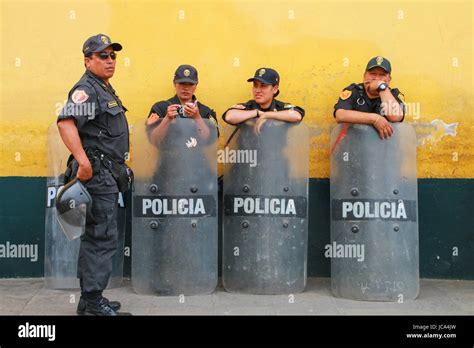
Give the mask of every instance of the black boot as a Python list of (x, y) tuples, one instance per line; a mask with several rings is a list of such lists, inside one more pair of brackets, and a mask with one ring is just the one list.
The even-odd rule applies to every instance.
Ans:
[[(79, 315), (92, 316), (116, 316), (117, 314), (115, 310), (110, 307), (109, 302), (102, 296), (96, 299), (89, 299), (85, 298), (83, 302), (84, 302), (84, 310), (80, 313), (78, 312)], [(79, 311), (79, 305), (78, 308)]]
[[(76, 311), (78, 315), (84, 315), (84, 313), (86, 306), (86, 301), (81, 295)], [(103, 297), (104, 300), (108, 303), (109, 307), (113, 309), (116, 313), (121, 307), (121, 303), (117, 301), (109, 301), (107, 298)]]

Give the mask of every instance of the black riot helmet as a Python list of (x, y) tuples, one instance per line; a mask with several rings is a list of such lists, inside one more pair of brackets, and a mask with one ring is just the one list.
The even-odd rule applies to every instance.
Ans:
[(92, 198), (87, 190), (81, 182), (76, 178), (71, 181), (61, 189), (56, 200), (57, 218), (60, 225), (67, 238), (71, 240), (75, 239), (81, 236), (85, 231), (86, 217), (91, 217)]

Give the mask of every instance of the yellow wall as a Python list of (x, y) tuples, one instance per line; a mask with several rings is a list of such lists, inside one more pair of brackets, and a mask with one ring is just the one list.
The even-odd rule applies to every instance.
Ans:
[[(83, 72), (81, 50), (83, 41), (89, 36), (103, 31), (125, 47), (120, 53), (115, 76), (111, 81), (129, 111), (128, 117), (131, 124), (145, 117), (153, 103), (172, 96), (172, 78), (175, 68), (183, 62), (197, 66), (200, 76), (197, 98), (215, 109), (219, 115), (230, 105), (250, 99), (250, 85), (246, 81), (259, 66), (276, 67), (282, 78), (280, 99), (305, 107), (307, 114), (305, 120), (312, 133), (311, 177), (327, 177), (329, 172), (328, 144), (330, 127), (334, 124), (332, 109), (341, 89), (352, 82), (360, 82), (365, 65), (370, 57), (382, 54), (391, 60), (393, 68), (392, 83), (404, 92), (407, 102), (419, 103), (420, 109), (419, 119), (408, 115), (407, 121), (416, 123), (420, 136), (418, 177), (455, 178), (474, 178), (473, 63), (472, 1), (435, 2), (355, 1), (173, 1), (1, 1), (0, 19), (1, 31), (0, 176), (46, 176), (46, 134), (48, 126), (55, 121), (56, 108), (67, 98), (67, 93)], [(456, 136), (444, 135), (444, 127), (428, 126), (436, 118), (448, 124), (458, 122)]]

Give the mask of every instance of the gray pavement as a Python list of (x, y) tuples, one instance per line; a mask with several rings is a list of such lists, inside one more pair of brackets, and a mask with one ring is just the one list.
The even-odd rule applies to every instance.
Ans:
[[(212, 295), (177, 297), (179, 296), (165, 297), (135, 294), (129, 280), (125, 280), (122, 287), (105, 290), (104, 295), (112, 300), (119, 300), (122, 304), (122, 310), (137, 315), (474, 315), (474, 281), (442, 280), (422, 279), (419, 299), (402, 303), (370, 302), (355, 301), (336, 298), (331, 295), (330, 278), (309, 278), (305, 292), (293, 296), (283, 295), (245, 295), (228, 293), (220, 286)], [(78, 290), (52, 290), (45, 288), (44, 279), (40, 278), (0, 279), (0, 315), (74, 315), (80, 293)]]

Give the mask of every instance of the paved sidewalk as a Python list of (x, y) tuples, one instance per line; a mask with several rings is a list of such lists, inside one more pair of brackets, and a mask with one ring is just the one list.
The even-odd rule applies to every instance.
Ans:
[[(198, 296), (186, 296), (183, 303), (178, 296), (164, 297), (141, 295), (135, 293), (129, 280), (124, 280), (123, 287), (107, 290), (103, 293), (111, 300), (119, 300), (122, 304), (122, 310), (137, 315), (474, 315), (474, 281), (438, 280), (421, 279), (420, 295), (417, 300), (400, 303), (374, 302), (364, 302), (340, 299), (333, 297), (330, 290), (330, 278), (309, 278), (305, 293), (295, 294), (293, 304), (291, 297), (284, 295), (246, 295), (226, 293), (221, 286), (212, 295)], [(23, 279), (0, 279), (0, 315), (74, 315), (80, 291), (72, 290), (54, 290), (46, 289), (42, 278)]]

